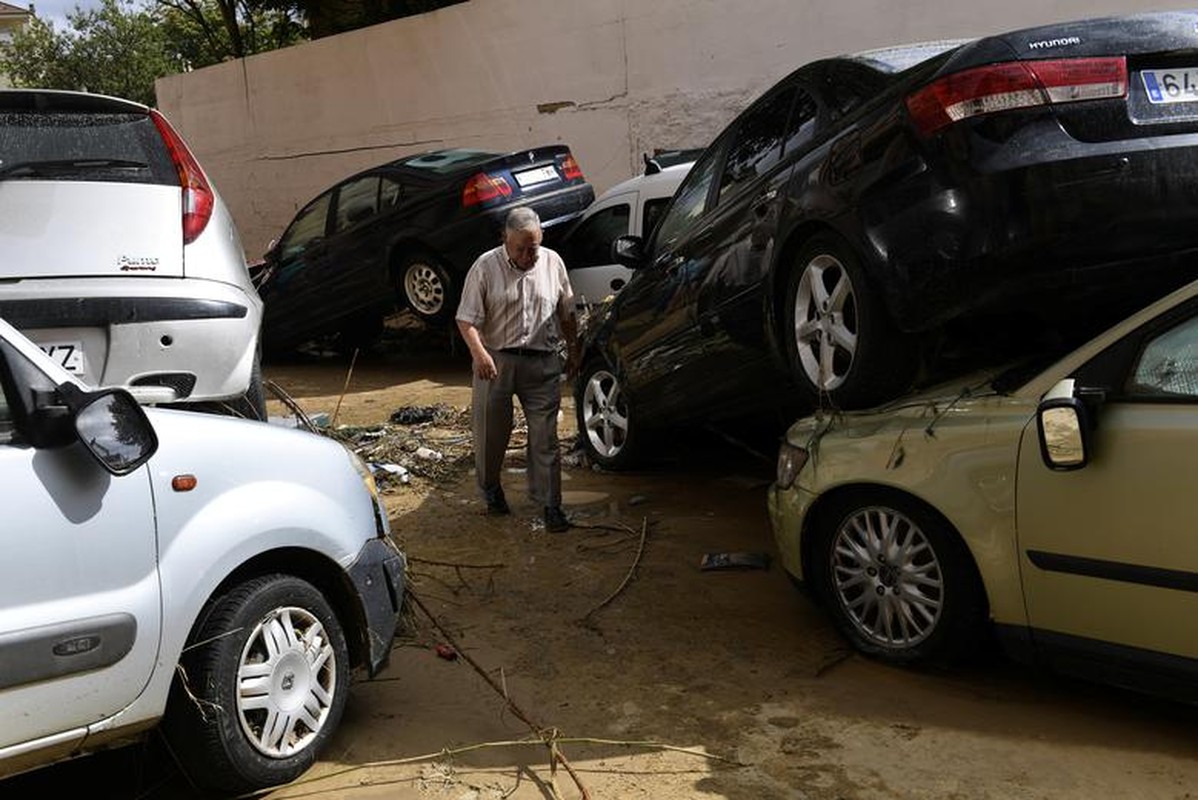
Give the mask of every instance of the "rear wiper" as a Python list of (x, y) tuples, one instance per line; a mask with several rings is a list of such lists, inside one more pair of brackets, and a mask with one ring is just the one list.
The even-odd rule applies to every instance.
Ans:
[(58, 175), (65, 173), (99, 170), (142, 170), (150, 168), (147, 163), (129, 160), (101, 158), (44, 160), (22, 162), (0, 167), (0, 178), (15, 177), (36, 177)]

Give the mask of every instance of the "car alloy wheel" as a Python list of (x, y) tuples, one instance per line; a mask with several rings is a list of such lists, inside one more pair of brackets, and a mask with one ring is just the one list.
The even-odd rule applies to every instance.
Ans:
[(793, 327), (798, 356), (807, 379), (822, 391), (831, 391), (843, 384), (857, 354), (859, 333), (857, 297), (849, 273), (837, 257), (829, 253), (821, 253), (813, 257), (803, 268), (794, 304)]
[(214, 597), (202, 613), (181, 658), (163, 722), (164, 732), (179, 763), (195, 785), (225, 794), (249, 792), (290, 782), (312, 765), (339, 723), (348, 696), (350, 667), (347, 643), (339, 621), (325, 596), (312, 584), (293, 576), (276, 574), (254, 577)]
[(603, 367), (595, 367), (586, 371), (579, 403), (580, 428), (584, 433), (587, 448), (599, 463), (605, 466), (615, 466), (625, 459), (630, 445), (631, 421), (628, 402), (617, 377)]
[(880, 506), (860, 508), (846, 518), (835, 533), (830, 550), (830, 581), (836, 600), (850, 621), (866, 640), (884, 648), (901, 650), (919, 645), (935, 631), (940, 620), (944, 602), (944, 576), (934, 548), (918, 524), (898, 510)]
[(422, 259), (407, 265), (403, 279), (404, 292), (408, 302), (414, 310), (424, 317), (436, 317), (442, 313), (446, 300), (446, 287), (440, 271), (436, 266)]
[(254, 627), (242, 652), (238, 672), (237, 710), (241, 726), (253, 747), (263, 755), (273, 758), (288, 757), (312, 745), (327, 721), (340, 678), (332, 644), (319, 618), (302, 608), (282, 607), (273, 610)]

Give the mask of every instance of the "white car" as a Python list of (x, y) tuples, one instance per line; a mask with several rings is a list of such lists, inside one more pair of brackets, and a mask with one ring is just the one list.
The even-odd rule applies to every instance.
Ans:
[(258, 354), (262, 304), (251, 282), (239, 237), (231, 215), (186, 144), (158, 111), (125, 100), (83, 93), (39, 90), (0, 90), (0, 316), (25, 333), (70, 372), (92, 385), (124, 386), (144, 402), (242, 401), (247, 413), (264, 413)]
[(194, 784), (220, 792), (241, 793), (291, 781), (311, 765), (339, 722), (355, 666), (374, 676), (388, 661), (404, 590), (405, 559), (390, 539), (388, 523), (367, 467), (343, 446), (325, 437), (257, 422), (175, 409), (143, 409), (124, 389), (89, 390), (9, 324), (0, 321), (0, 505), (7, 513), (0, 535), (0, 777), (136, 739), (161, 722), (167, 742)]
[(645, 172), (608, 189), (587, 208), (582, 217), (563, 238), (558, 247), (567, 267), (572, 290), (578, 306), (585, 307), (599, 303), (618, 292), (626, 283), (632, 271), (614, 262), (611, 256), (611, 245), (615, 238), (625, 235), (649, 236), (675, 191), (693, 165), (693, 152), (685, 151), (687, 160), (662, 167), (657, 160), (647, 159)]

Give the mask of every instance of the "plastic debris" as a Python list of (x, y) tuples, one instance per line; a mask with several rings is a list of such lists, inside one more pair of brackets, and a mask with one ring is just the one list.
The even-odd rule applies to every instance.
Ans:
[(437, 656), (445, 660), (452, 661), (458, 659), (458, 654), (456, 650), (448, 644), (439, 643), (436, 644), (434, 649)]
[(413, 425), (431, 422), (435, 420), (441, 407), (436, 406), (404, 406), (393, 412), (390, 417), (390, 422), (403, 425)]
[(416, 457), (429, 460), (439, 461), (443, 459), (443, 454), (440, 452), (424, 446), (419, 446), (414, 452)]
[(769, 554), (757, 552), (734, 552), (730, 553), (708, 553), (703, 556), (700, 565), (700, 569), (705, 571), (716, 570), (763, 570), (769, 568), (770, 560)]

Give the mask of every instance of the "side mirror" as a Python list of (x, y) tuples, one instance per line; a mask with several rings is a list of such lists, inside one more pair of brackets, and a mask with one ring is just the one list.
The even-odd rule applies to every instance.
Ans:
[(1080, 469), (1087, 465), (1090, 446), (1090, 426), (1086, 407), (1081, 400), (1073, 397), (1058, 397), (1045, 400), (1039, 406), (1037, 412), (1037, 423), (1042, 457), (1047, 467), (1059, 471), (1067, 471)]
[(611, 257), (614, 262), (633, 270), (640, 268), (644, 263), (644, 243), (641, 237), (633, 235), (618, 236), (611, 244)]
[(127, 391), (114, 388), (87, 393), (72, 384), (63, 383), (58, 390), (74, 413), (74, 425), (77, 438), (102, 467), (113, 475), (121, 476), (134, 471), (146, 462), (156, 451), (158, 443), (154, 430), (141, 407)]

